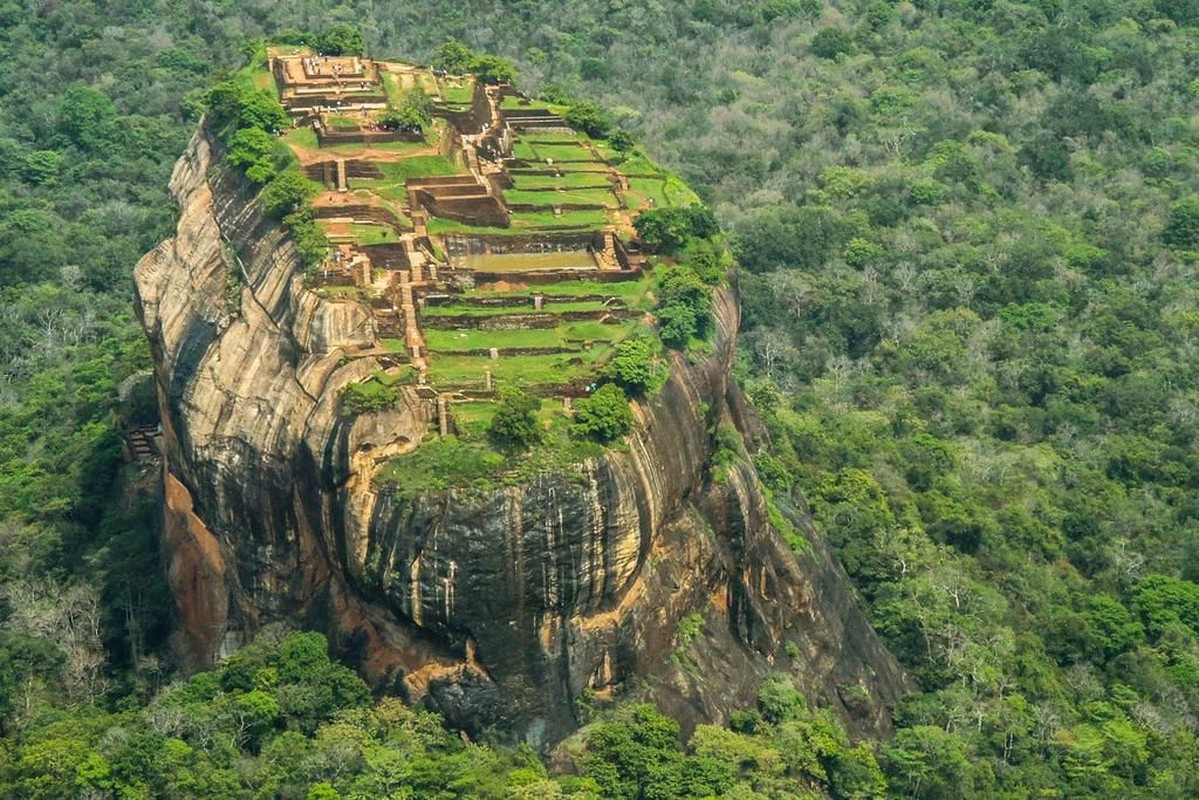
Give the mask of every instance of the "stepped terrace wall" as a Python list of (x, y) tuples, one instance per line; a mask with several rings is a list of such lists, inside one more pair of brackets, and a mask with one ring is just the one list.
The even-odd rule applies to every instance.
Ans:
[(416, 143), (425, 141), (425, 134), (419, 130), (415, 132), (395, 130), (395, 131), (360, 129), (350, 130), (338, 130), (322, 125), (315, 127), (319, 147), (324, 148), (342, 145), (357, 144), (382, 144), (400, 142)]

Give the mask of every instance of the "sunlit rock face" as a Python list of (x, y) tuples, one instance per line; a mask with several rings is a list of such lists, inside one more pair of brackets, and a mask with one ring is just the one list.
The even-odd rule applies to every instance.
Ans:
[[(835, 707), (853, 729), (878, 734), (889, 725), (888, 711), (907, 680), (860, 614), (846, 577), (811, 530), (812, 550), (797, 559), (769, 525), (763, 493), (752, 468), (742, 460), (713, 480), (710, 430), (721, 421), (747, 428), (748, 410), (728, 375), (740, 312), (733, 289), (721, 289), (713, 299), (717, 330), (713, 352), (694, 364), (676, 356), (668, 383), (650, 401), (634, 406), (638, 424), (624, 446), (569, 470), (492, 491), (452, 491), (416, 495), (379, 492), (372, 481), (387, 458), (414, 449), (430, 432), (430, 406), (409, 392), (394, 409), (350, 418), (338, 411), (339, 391), (381, 368), (373, 358), (347, 358), (375, 337), (370, 311), (354, 303), (328, 301), (307, 290), (290, 241), (256, 206), (249, 186), (218, 157), (213, 141), (201, 129), (177, 165), (171, 187), (181, 212), (177, 233), (143, 258), (135, 270), (138, 310), (152, 346), (165, 434), (163, 534), (176, 610), (175, 653), (189, 670), (208, 667), (271, 622), (318, 630), (380, 690), (427, 703), (470, 732), (492, 726), (545, 747), (578, 727), (578, 698), (626, 693), (658, 702), (687, 724), (716, 719), (750, 703), (763, 676), (782, 669), (797, 675), (814, 703)], [(699, 635), (679, 643), (680, 620), (702, 618)]]

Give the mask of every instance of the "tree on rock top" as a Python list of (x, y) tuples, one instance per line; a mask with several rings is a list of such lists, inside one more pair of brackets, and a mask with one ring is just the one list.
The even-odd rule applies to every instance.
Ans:
[(430, 65), (437, 69), (443, 70), (452, 74), (462, 74), (469, 71), (475, 58), (473, 51), (460, 41), (449, 39), (438, 48)]
[(581, 131), (594, 138), (601, 138), (607, 135), (612, 126), (611, 117), (597, 104), (590, 101), (583, 101), (571, 105), (564, 114), (563, 118), (571, 128)]
[(622, 341), (615, 346), (613, 356), (604, 367), (602, 373), (604, 378), (624, 388), (628, 393), (635, 395), (647, 393), (657, 380), (657, 372), (656, 365), (657, 353), (653, 343), (648, 337), (632, 337)]
[(541, 441), (542, 431), (537, 422), (536, 413), (540, 407), (540, 399), (517, 387), (508, 387), (500, 390), (498, 408), (487, 429), (488, 438), (496, 448), (509, 453), (524, 451)]
[(351, 25), (341, 23), (332, 26), (319, 35), (316, 48), (323, 54), (337, 56), (349, 56), (362, 55), (365, 51), (365, 42), (359, 31)]
[(612, 442), (630, 430), (634, 421), (627, 397), (622, 389), (615, 384), (610, 383), (602, 386), (590, 396), (579, 401), (576, 406), (576, 411), (572, 429), (576, 435), (592, 438), (604, 443)]
[(646, 210), (637, 215), (633, 223), (638, 235), (647, 246), (665, 253), (673, 253), (686, 246), (694, 240), (709, 238), (719, 232), (719, 227), (712, 212), (704, 206), (693, 205), (683, 207)]

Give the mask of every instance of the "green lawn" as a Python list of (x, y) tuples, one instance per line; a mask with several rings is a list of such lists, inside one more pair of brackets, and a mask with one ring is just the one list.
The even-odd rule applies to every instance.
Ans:
[(324, 286), (318, 287), (314, 290), (318, 295), (327, 299), (358, 299), (360, 292), (358, 286), (346, 286), (339, 285), (335, 286)]
[(448, 103), (469, 105), (473, 99), (474, 86), (473, 81), (453, 78), (445, 78), (440, 81), (440, 90), (443, 100)]
[(608, 188), (612, 185), (606, 173), (590, 171), (568, 171), (561, 175), (540, 175), (515, 173), (511, 175), (516, 190), (558, 189), (601, 188)]
[(346, 152), (362, 150), (391, 153), (413, 153), (436, 146), (440, 140), (445, 124), (443, 120), (434, 120), (432, 125), (426, 131), (423, 140), (414, 142), (402, 141), (397, 142), (341, 144), (327, 147), (322, 149), (335, 152)]
[(588, 137), (583, 133), (573, 132), (567, 133), (539, 133), (526, 135), (524, 138), (535, 146), (539, 144), (569, 144), (589, 141)]
[(389, 353), (408, 353), (408, 347), (404, 339), (394, 339), (386, 338), (380, 340), (380, 344), (384, 350)]
[(498, 236), (523, 234), (522, 230), (518, 229), (483, 226), (473, 226), (454, 220), (436, 217), (429, 217), (427, 225), (429, 235), (463, 234), (493, 235)]
[(610, 189), (576, 189), (559, 191), (552, 190), (546, 191), (535, 191), (507, 190), (503, 193), (505, 201), (509, 204), (525, 204), (541, 206), (557, 206), (566, 204), (595, 205), (610, 207), (615, 207), (618, 203), (616, 197)]
[(407, 203), (407, 191), (405, 183), (408, 178), (415, 178), (461, 174), (465, 170), (454, 161), (440, 155), (432, 156), (415, 156), (392, 162), (372, 162), (385, 176), (380, 179), (350, 178), (349, 183), (352, 189), (368, 190), (384, 198), (400, 204)]
[(308, 149), (317, 149), (319, 145), (315, 131), (307, 124), (289, 131), (282, 140), (290, 146), (296, 146)]
[(463, 174), (466, 170), (456, 162), (443, 155), (421, 155), (402, 159), (397, 161), (379, 162), (374, 162), (387, 179), (395, 181), (401, 181), (413, 178)]
[(364, 223), (352, 223), (351, 228), (351, 235), (355, 243), (361, 246), (385, 243), (393, 243), (399, 241), (399, 234), (390, 227), (376, 224)]
[(378, 482), (384, 490), (406, 496), (453, 488), (491, 489), (497, 485), (526, 482), (539, 473), (556, 470), (565, 470), (603, 452), (605, 447), (593, 442), (574, 439), (569, 435), (570, 421), (557, 401), (544, 401), (536, 416), (543, 429), (543, 441), (526, 452), (507, 456), (496, 451), (486, 440), (486, 429), (494, 412), (494, 404), (483, 402), (455, 403), (450, 410), (460, 435), (428, 438), (414, 451), (391, 459), (380, 471)]
[(512, 147), (512, 153), (513, 157), (519, 159), (527, 161), (537, 161), (541, 160), (532, 146), (522, 141), (516, 141)]
[(596, 175), (607, 175), (610, 171), (610, 167), (603, 162), (599, 161), (575, 162), (559, 162), (555, 162), (554, 167), (568, 176), (578, 174), (584, 174), (592, 176), (592, 180)]
[(532, 145), (540, 159), (551, 158), (555, 161), (598, 161), (590, 149), (578, 143), (563, 142), (554, 144), (546, 143), (536, 143)]
[(628, 178), (629, 190), (625, 193), (626, 199), (631, 209), (636, 210), (652, 207), (662, 208), (671, 206), (665, 192), (666, 180), (653, 178)]
[(324, 116), (324, 122), (331, 128), (337, 130), (357, 130), (360, 126), (359, 121), (352, 117), (341, 115), (332, 114)]
[(511, 173), (514, 188), (520, 191), (539, 190), (541, 188), (608, 188), (612, 185), (607, 173), (587, 172), (575, 172), (571, 171), (560, 175), (532, 175), (517, 173)]
[(608, 325), (592, 321), (566, 323), (552, 329), (531, 329), (504, 331), (446, 330), (427, 329), (423, 332), (428, 346), (433, 353), (482, 349), (493, 347), (503, 349), (557, 347), (568, 346), (570, 342), (588, 341), (601, 342), (618, 341), (628, 336), (637, 325), (633, 323)]
[(556, 215), (549, 211), (541, 212), (512, 212), (511, 221), (514, 228), (522, 229), (548, 227), (570, 228), (599, 228), (609, 223), (607, 212), (596, 210), (586, 211), (566, 211), (560, 215)]
[(535, 311), (531, 301), (527, 307), (473, 306), (455, 304), (447, 305), (430, 305), (422, 312), (422, 316), (431, 317), (460, 316), (487, 317), (521, 314), (537, 314), (560, 313), (579, 311), (599, 311), (605, 308), (601, 301), (545, 302), (541, 311)]
[(628, 176), (666, 178), (666, 173), (659, 167), (643, 155), (638, 153), (627, 158), (616, 167), (623, 174)]
[(530, 101), (526, 101), (514, 95), (508, 95), (503, 98), (500, 107), (505, 110), (528, 110), (549, 111), (549, 107), (544, 103), (534, 100)]
[(528, 296), (535, 292), (550, 296), (600, 295), (606, 297), (619, 297), (631, 302), (645, 297), (653, 283), (652, 276), (645, 276), (621, 281), (605, 283), (587, 280), (568, 280), (531, 288), (523, 291), (500, 293), (479, 289), (472, 289), (465, 292), (464, 297), (489, 297)]
[(560, 347), (565, 344), (556, 329), (532, 329), (497, 331), (461, 330), (441, 330), (427, 329), (423, 332), (427, 344), (433, 352), (446, 352), (472, 350), (495, 347), (499, 349)]
[(604, 344), (597, 344), (588, 351), (542, 356), (522, 356), (494, 359), (484, 356), (434, 356), (429, 361), (429, 381), (435, 388), (439, 386), (483, 386), (485, 371), (490, 370), (498, 385), (557, 385), (595, 373), (598, 363), (610, 353), (610, 347)]

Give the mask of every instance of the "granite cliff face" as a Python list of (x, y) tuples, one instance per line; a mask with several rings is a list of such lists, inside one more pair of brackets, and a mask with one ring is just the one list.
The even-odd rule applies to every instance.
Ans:
[[(648, 403), (634, 407), (639, 422), (627, 445), (568, 473), (546, 473), (528, 484), (481, 492), (445, 492), (411, 497), (377, 490), (372, 479), (383, 460), (416, 447), (429, 430), (431, 408), (411, 393), (393, 410), (348, 418), (337, 409), (340, 388), (380, 369), (374, 359), (345, 357), (375, 339), (371, 315), (354, 303), (330, 302), (306, 290), (291, 243), (277, 225), (261, 215), (244, 180), (224, 165), (202, 130), (178, 163), (171, 186), (182, 212), (176, 236), (145, 256), (135, 271), (139, 312), (152, 345), (165, 435), (165, 547), (176, 604), (176, 653), (187, 669), (205, 668), (274, 621), (323, 631), (377, 688), (436, 706), (453, 723), (472, 731), (493, 724), (545, 746), (577, 728), (577, 700), (624, 689), (666, 705), (686, 722), (714, 719), (751, 701), (763, 676), (786, 669), (800, 677), (814, 702), (836, 707), (852, 727), (869, 734), (886, 731), (887, 709), (907, 686), (904, 675), (860, 614), (844, 574), (809, 529), (813, 550), (797, 560), (769, 525), (762, 490), (744, 458), (714, 481), (709, 430), (723, 420), (746, 430), (748, 412), (728, 374), (739, 316), (734, 292), (722, 289), (714, 298), (718, 329), (713, 354), (692, 365), (677, 357), (667, 386)], [(699, 635), (678, 636), (683, 618)]]

